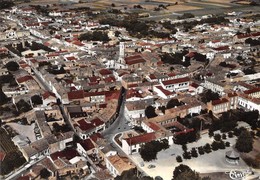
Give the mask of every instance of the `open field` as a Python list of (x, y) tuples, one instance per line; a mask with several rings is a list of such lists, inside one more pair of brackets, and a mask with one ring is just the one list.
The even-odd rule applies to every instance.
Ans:
[[(104, 10), (112, 8), (111, 4), (114, 4), (116, 9), (122, 10), (126, 10), (131, 13), (132, 12), (148, 12), (152, 17), (146, 19), (153, 20), (160, 20), (166, 18), (174, 19), (178, 16), (172, 14), (176, 12), (180, 14), (187, 13), (191, 13), (196, 16), (200, 16), (208, 14), (220, 14), (235, 11), (239, 11), (244, 12), (248, 11), (259, 12), (258, 6), (253, 6), (230, 3), (230, 0), (186, 0), (186, 3), (182, 0), (127, 0), (129, 1), (123, 0), (81, 0), (81, 3), (70, 4), (62, 7), (67, 8), (89, 7), (95, 10)], [(40, 0), (33, 0), (29, 3), (23, 3), (18, 6), (30, 5), (33, 4), (33, 5), (60, 4), (60, 0), (48, 0), (44, 1)], [(162, 9), (159, 11), (155, 11), (153, 10), (162, 4), (168, 7), (166, 9)], [(134, 9), (133, 6), (135, 5), (139, 5), (143, 7), (143, 9)]]

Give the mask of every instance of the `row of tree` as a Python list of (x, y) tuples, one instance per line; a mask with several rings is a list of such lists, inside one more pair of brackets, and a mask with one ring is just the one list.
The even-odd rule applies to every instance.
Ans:
[(164, 139), (160, 141), (152, 141), (145, 144), (146, 145), (141, 146), (140, 153), (141, 156), (144, 161), (151, 161), (157, 158), (157, 153), (164, 149), (164, 150), (168, 148), (169, 148), (169, 143), (167, 139)]
[(92, 31), (94, 32), (89, 32), (82, 34), (79, 36), (79, 40), (96, 41), (108, 42), (110, 40), (108, 36), (107, 32), (99, 31)]

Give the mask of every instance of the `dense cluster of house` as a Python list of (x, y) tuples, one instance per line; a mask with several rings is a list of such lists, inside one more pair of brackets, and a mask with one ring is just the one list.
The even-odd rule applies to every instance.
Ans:
[[(236, 17), (229, 17), (229, 23), (224, 25), (211, 25), (205, 24), (195, 26), (190, 32), (178, 31), (172, 39), (140, 40), (121, 42), (115, 34), (118, 30), (122, 31), (122, 36), (130, 38), (125, 29), (101, 24), (94, 20), (86, 20), (86, 15), (74, 10), (63, 9), (57, 5), (52, 8), (47, 17), (39, 14), (35, 7), (15, 8), (1, 12), (1, 19), (4, 24), (1, 28), (0, 41), (4, 43), (0, 47), (0, 56), (6, 57), (1, 62), (0, 76), (12, 75), (15, 81), (13, 85), (5, 84), (1, 88), (5, 95), (11, 98), (14, 105), (23, 100), (31, 106), (30, 114), (27, 118), (28, 124), (35, 123), (34, 132), (36, 139), (33, 143), (22, 135), (16, 136), (13, 140), (31, 166), (29, 171), (23, 177), (36, 178), (42, 169), (46, 168), (53, 177), (71, 174), (87, 174), (102, 179), (111, 179), (136, 166), (129, 159), (118, 154), (106, 139), (102, 137), (101, 133), (112, 125), (121, 111), (129, 121), (131, 125), (141, 127), (146, 133), (139, 133), (133, 130), (123, 134), (119, 139), (121, 143), (121, 149), (128, 155), (139, 152), (141, 145), (154, 140), (167, 139), (171, 146), (174, 136), (193, 131), (193, 128), (187, 128), (176, 119), (199, 113), (205, 109), (215, 114), (222, 113), (232, 109), (242, 108), (246, 110), (260, 110), (260, 90), (258, 82), (260, 77), (259, 73), (248, 75), (241, 71), (242, 67), (236, 59), (239, 55), (246, 61), (251, 61), (253, 57), (259, 60), (259, 46), (251, 46), (245, 43), (245, 39), (251, 38), (259, 41), (260, 33), (256, 31), (260, 23), (249, 19), (242, 19), (238, 21)], [(107, 42), (80, 41), (79, 36), (85, 31), (93, 31), (98, 28), (105, 28), (111, 41)], [(185, 49), (189, 51), (183, 57), (183, 62), (190, 58), (191, 65), (187, 67), (177, 64), (166, 64), (159, 54), (179, 52)], [(221, 98), (204, 103), (200, 101), (199, 95), (207, 90), (220, 94)], [(13, 61), (19, 65), (19, 70), (9, 72), (5, 65)], [(182, 104), (162, 110), (171, 99), (178, 99)], [(208, 65), (195, 59), (196, 52), (205, 55), (208, 60)], [(147, 118), (147, 109), (150, 105), (155, 109), (156, 117)], [(34, 105), (32, 98), (36, 94), (43, 102)], [(40, 44), (40, 48), (32, 48), (36, 41)], [(218, 66), (222, 61), (230, 66), (224, 67)], [(3, 118), (3, 122), (9, 122), (11, 117)], [(70, 126), (70, 130), (61, 129), (66, 125)], [(251, 32), (247, 32), (245, 28), (250, 28)], [(75, 135), (80, 138), (75, 140)]]

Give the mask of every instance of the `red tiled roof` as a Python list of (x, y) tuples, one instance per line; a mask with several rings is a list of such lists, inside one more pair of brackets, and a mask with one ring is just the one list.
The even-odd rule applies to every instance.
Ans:
[(86, 139), (82, 141), (81, 140), (80, 144), (85, 150), (86, 151), (90, 150), (96, 147), (94, 145), (90, 139)]
[(114, 76), (109, 76), (111, 77), (108, 77), (104, 79), (105, 83), (109, 83), (117, 81), (116, 80)]
[(100, 74), (104, 76), (107, 75), (113, 74), (111, 70), (107, 69), (101, 69), (99, 72)]
[(69, 160), (77, 156), (79, 156), (78, 152), (74, 149), (73, 149), (69, 148), (71, 149), (66, 149), (62, 151), (56, 152), (50, 155), (53, 161), (57, 160), (59, 158), (67, 158), (65, 159)]
[(91, 140), (92, 138), (92, 141), (97, 142), (98, 139), (103, 139), (102, 135), (99, 133), (94, 133), (96, 134), (92, 134), (90, 137)]
[(174, 92), (169, 91), (165, 89), (161, 86), (157, 86), (155, 87), (161, 91), (161, 92), (167, 96), (174, 94)]
[(252, 33), (240, 34), (236, 36), (240, 39), (245, 38), (246, 38), (254, 36), (254, 37), (259, 36), (260, 36), (260, 32), (255, 32), (257, 33)]
[(130, 56), (125, 58), (125, 61), (127, 65), (131, 65), (141, 63), (145, 63), (146, 62), (144, 58), (140, 55), (133, 55), (135, 56)]
[(229, 50), (229, 46), (219, 46), (221, 47), (213, 48), (213, 49), (217, 51)]
[(195, 88), (198, 88), (199, 86), (199, 85), (195, 83), (191, 83), (193, 84), (191, 84), (189, 85)]
[(149, 78), (153, 80), (153, 79), (157, 79), (155, 75), (154, 74), (150, 74), (149, 77)]
[(186, 56), (190, 58), (194, 57), (195, 56), (195, 52), (189, 52), (189, 53), (184, 56)]
[(92, 123), (96, 126), (99, 126), (104, 124), (105, 123), (98, 118), (96, 118), (92, 120), (91, 123)]
[(20, 78), (17, 79), (17, 81), (18, 83), (22, 83), (30, 80), (33, 80), (33, 77), (29, 75), (25, 75), (27, 76), (24, 76)]
[(107, 107), (107, 103), (103, 103), (105, 104), (99, 104), (99, 108), (102, 108), (103, 109)]
[(130, 84), (129, 83), (128, 88), (130, 88), (138, 87), (138, 84), (136, 83), (132, 84)]
[(142, 98), (142, 96), (139, 92), (139, 91), (135, 89), (131, 89), (127, 91), (126, 98), (127, 99), (134, 97), (137, 97)]
[(97, 96), (105, 95), (105, 92), (103, 91), (101, 92), (86, 92), (84, 93), (84, 97), (88, 97)]
[(168, 77), (173, 77), (177, 75), (174, 73), (170, 73), (169, 72)]
[(120, 77), (124, 75), (129, 74), (128, 72), (123, 72), (119, 74), (119, 78)]
[(76, 91), (68, 92), (68, 98), (69, 100), (78, 99), (83, 99), (84, 97), (84, 90), (80, 90)]
[(46, 99), (50, 97), (51, 96), (56, 98), (55, 94), (51, 92), (47, 91), (42, 94), (43, 99)]
[(29, 60), (33, 63), (37, 63), (38, 61), (35, 59), (34, 59)]
[(101, 80), (100, 77), (96, 76), (91, 76), (93, 77), (88, 77), (89, 81), (92, 83), (97, 83)]
[(3, 53), (9, 51), (5, 48), (0, 48), (0, 53)]
[(156, 123), (150, 122), (149, 125), (149, 127), (155, 131), (157, 131), (161, 129)]
[(182, 78), (174, 79), (170, 80), (162, 81), (162, 84), (167, 85), (176, 84), (180, 83), (187, 82), (191, 79), (187, 78), (189, 77), (186, 77)]
[(214, 43), (221, 42), (221, 40), (213, 40), (210, 42)]
[(222, 98), (224, 99), (213, 100), (212, 103), (212, 105), (217, 105), (229, 102), (226, 98)]
[(59, 54), (55, 53), (51, 54), (46, 55), (46, 57), (52, 57), (59, 56)]
[(175, 136), (178, 135), (184, 134), (194, 131), (193, 127), (192, 129), (186, 129), (185, 131), (175, 132), (174, 134)]
[(114, 99), (119, 99), (120, 94), (120, 90), (116, 90), (112, 91), (107, 91), (105, 94), (106, 98), (106, 102), (107, 101)]
[(228, 97), (234, 97), (238, 96), (238, 94), (234, 92), (230, 93), (228, 93)]
[(161, 66), (160, 65), (164, 64), (163, 61), (159, 61), (158, 60), (157, 65)]
[(90, 130), (96, 127), (100, 126), (104, 124), (105, 123), (98, 118), (96, 118), (92, 120), (89, 122), (88, 122), (83, 119), (78, 121), (79, 127), (81, 130), (86, 131)]
[(6, 155), (7, 154), (1, 151), (0, 152), (0, 161), (3, 161)]
[(78, 41), (74, 41), (72, 44), (79, 46), (84, 46), (84, 44), (82, 42)]
[(66, 59), (70, 61), (73, 61), (78, 60), (73, 56), (69, 57), (66, 57)]
[(25, 68), (30, 66), (27, 64), (20, 64), (20, 67), (24, 69)]
[(153, 133), (148, 133), (132, 137), (125, 139), (129, 146), (130, 144), (131, 146), (134, 145), (144, 143), (150, 142), (157, 139), (156, 138), (155, 132), (151, 132)]
[(255, 88), (253, 89), (252, 89), (244, 91), (245, 94), (249, 95), (260, 91), (260, 88)]

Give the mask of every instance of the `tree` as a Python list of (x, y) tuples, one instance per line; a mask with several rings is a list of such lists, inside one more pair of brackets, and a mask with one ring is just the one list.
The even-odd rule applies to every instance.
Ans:
[(218, 146), (219, 144), (219, 149), (225, 149), (226, 147), (224, 141), (220, 140), (222, 141), (218, 142), (219, 143)]
[(116, 177), (115, 180), (152, 180), (154, 179), (148, 176), (138, 177), (137, 174), (138, 174), (137, 171), (138, 171), (135, 167), (134, 169), (126, 170), (128, 171), (123, 171), (121, 175)]
[(176, 159), (176, 161), (180, 163), (181, 161), (182, 163), (182, 157), (181, 156), (177, 156)]
[(204, 150), (206, 153), (210, 153), (211, 151), (211, 147), (209, 143), (208, 143), (203, 146)]
[(202, 155), (206, 152), (204, 152), (204, 149), (201, 145), (199, 148), (198, 146), (198, 151), (200, 155)]
[(208, 90), (201, 94), (202, 98), (201, 97), (202, 102), (206, 103), (210, 101), (219, 99), (220, 98), (219, 94), (214, 92), (210, 90)]
[(3, 9), (10, 8), (15, 5), (13, 1), (7, 0), (1, 0), (0, 7), (0, 9)]
[(225, 146), (228, 147), (230, 147), (230, 143), (229, 142), (225, 142)]
[(142, 146), (141, 145), (140, 154), (141, 156), (144, 161), (151, 161), (157, 158), (157, 153), (162, 150), (165, 149), (167, 149), (169, 147), (168, 142), (168, 140), (164, 139), (165, 140), (157, 141), (153, 141), (149, 142)]
[(2, 87), (0, 87), (0, 101), (1, 99), (0, 104), (1, 105), (7, 102), (8, 101), (8, 97), (6, 96), (2, 90)]
[(191, 152), (191, 156), (194, 157), (198, 157), (198, 154), (196, 149), (194, 148), (192, 148)]
[(175, 167), (174, 171), (173, 172), (173, 179), (171, 180), (201, 180), (201, 178), (200, 178), (198, 173), (192, 170), (189, 166), (181, 164), (179, 166)]
[(225, 139), (227, 138), (226, 134), (222, 134), (222, 139), (226, 140)]
[(152, 106), (148, 106), (145, 110), (145, 114), (148, 119), (151, 118), (158, 116), (157, 115), (155, 112), (155, 108)]
[(14, 61), (11, 61), (9, 62), (5, 65), (8, 71), (16, 71), (20, 68), (19, 67), (18, 63)]
[(195, 141), (199, 138), (198, 134), (199, 136), (198, 132), (194, 131), (190, 131), (192, 132), (188, 132), (184, 134), (180, 134), (176, 136), (175, 135), (174, 143), (177, 144), (183, 145), (184, 144), (190, 143)]
[(214, 137), (215, 142), (216, 141), (220, 141), (221, 139), (221, 135), (219, 134), (215, 134)]
[(215, 151), (219, 149), (219, 145), (217, 141), (213, 141), (212, 145), (211, 143), (212, 149), (214, 151)]
[(252, 151), (253, 147), (253, 139), (249, 131), (245, 130), (243, 131), (242, 131), (240, 135), (238, 137), (237, 141), (235, 145), (236, 149), (240, 152), (248, 153), (248, 152)]
[(39, 95), (35, 95), (31, 97), (31, 100), (33, 105), (41, 105), (43, 103), (42, 99)]
[(48, 179), (49, 176), (50, 178), (51, 174), (46, 168), (43, 168), (40, 172), (40, 174), (41, 178), (46, 179)]
[(187, 151), (187, 146), (188, 145), (184, 144), (182, 146), (183, 151)]
[(229, 138), (233, 138), (233, 132), (229, 131), (231, 132), (228, 132), (228, 136)]
[(214, 135), (214, 133), (210, 128), (208, 132), (209, 137), (213, 137)]
[(23, 100), (25, 99), (23, 99), (19, 100), (16, 104), (17, 108), (20, 113), (27, 112), (32, 109), (30, 104), (25, 101)]
[(190, 152), (186, 151), (184, 151), (183, 156), (184, 159), (191, 159), (191, 156)]

